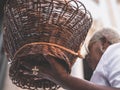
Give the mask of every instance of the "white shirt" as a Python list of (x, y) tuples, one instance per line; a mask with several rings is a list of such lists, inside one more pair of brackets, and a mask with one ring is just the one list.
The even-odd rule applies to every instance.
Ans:
[(115, 43), (117, 44), (110, 45), (102, 56), (94, 72), (93, 73), (92, 77), (91, 78), (91, 82), (101, 85), (107, 86), (120, 88), (120, 43)]

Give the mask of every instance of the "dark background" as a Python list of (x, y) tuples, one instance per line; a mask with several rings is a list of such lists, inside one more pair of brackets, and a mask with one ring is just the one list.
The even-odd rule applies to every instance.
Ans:
[(5, 73), (6, 73), (7, 61), (5, 58), (3, 48), (3, 44), (2, 41), (3, 43), (2, 39), (3, 41), (2, 32), (2, 26), (3, 14), (4, 10), (3, 12), (4, 8), (4, 7), (6, 0), (0, 0), (0, 90), (3, 90), (4, 83), (5, 77), (6, 76)]

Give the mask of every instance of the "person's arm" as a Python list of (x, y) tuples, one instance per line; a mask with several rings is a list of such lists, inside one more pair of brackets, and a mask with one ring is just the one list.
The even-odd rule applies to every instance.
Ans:
[(58, 84), (64, 88), (68, 90), (120, 90), (120, 88), (115, 88), (103, 86), (94, 84), (88, 81), (77, 78), (69, 75), (61, 65), (53, 58), (49, 56), (46, 57), (47, 61), (51, 64), (51, 67), (46, 70), (47, 69), (43, 69), (42, 73), (44, 78), (46, 78)]
[(92, 83), (88, 81), (84, 80), (74, 77), (73, 77), (69, 75), (68, 76), (57, 79), (57, 83), (59, 84), (64, 88), (68, 90), (120, 90), (120, 88), (115, 88), (103, 86)]

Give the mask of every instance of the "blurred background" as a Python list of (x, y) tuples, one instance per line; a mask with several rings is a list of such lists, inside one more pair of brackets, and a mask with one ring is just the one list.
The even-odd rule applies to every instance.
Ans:
[[(89, 10), (91, 12), (93, 19), (93, 23), (91, 28), (86, 38), (85, 43), (87, 44), (89, 40), (89, 39), (95, 30), (97, 30), (103, 27), (111, 27), (116, 28), (116, 29), (119, 33), (120, 29), (120, 0), (78, 0), (80, 1), (84, 4), (88, 11)], [(2, 40), (3, 42), (2, 31), (3, 33), (2, 28), (3, 11), (3, 10), (5, 2), (5, 0), (0, 0), (0, 90), (23, 90), (19, 88), (12, 84), (11, 80), (9, 78), (9, 74), (8, 69), (9, 71), (9, 66), (6, 58), (4, 54), (4, 51), (2, 45), (3, 45)], [(90, 68), (88, 67), (87, 63), (79, 58), (78, 58), (76, 62), (72, 68), (72, 73), (70, 74), (76, 77), (85, 79), (89, 80), (91, 76), (92, 72)], [(81, 52), (85, 53), (84, 47), (83, 47)], [(62, 90), (64, 89), (59, 89)]]

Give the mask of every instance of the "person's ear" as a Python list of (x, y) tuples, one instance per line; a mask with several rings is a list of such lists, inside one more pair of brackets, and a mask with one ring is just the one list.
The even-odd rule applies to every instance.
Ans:
[(100, 50), (103, 54), (105, 51), (105, 50), (102, 46)]

